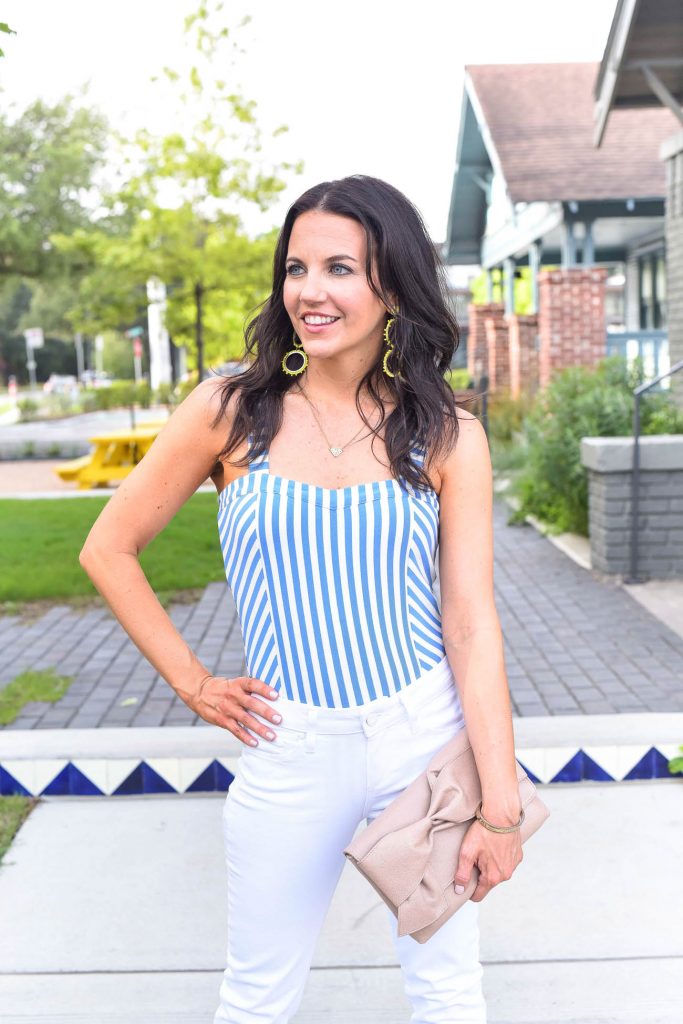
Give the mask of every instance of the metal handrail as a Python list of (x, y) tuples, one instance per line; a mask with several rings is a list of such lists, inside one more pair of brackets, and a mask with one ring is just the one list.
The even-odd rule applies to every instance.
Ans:
[(643, 583), (645, 579), (638, 577), (639, 536), (638, 531), (639, 496), (640, 462), (639, 442), (640, 436), (640, 401), (641, 395), (665, 378), (683, 369), (683, 360), (680, 360), (667, 371), (659, 375), (649, 382), (639, 385), (633, 389), (634, 401), (633, 424), (633, 436), (634, 440), (631, 485), (631, 521), (630, 544), (630, 576), (625, 579), (625, 583)]

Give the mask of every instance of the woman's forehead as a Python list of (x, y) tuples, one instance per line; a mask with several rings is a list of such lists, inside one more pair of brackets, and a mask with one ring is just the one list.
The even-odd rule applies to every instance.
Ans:
[(289, 253), (295, 253), (298, 248), (306, 248), (311, 251), (338, 255), (347, 254), (364, 259), (366, 245), (365, 232), (360, 223), (352, 218), (321, 211), (308, 211), (299, 216), (294, 223), (289, 241)]

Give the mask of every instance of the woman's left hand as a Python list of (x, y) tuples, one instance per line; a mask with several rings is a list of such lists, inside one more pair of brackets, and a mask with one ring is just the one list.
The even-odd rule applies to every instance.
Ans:
[(475, 819), (466, 833), (461, 846), (457, 869), (454, 879), (457, 893), (459, 886), (466, 888), (470, 882), (473, 864), (477, 864), (480, 874), (478, 883), (470, 899), (475, 902), (480, 902), (495, 885), (510, 878), (523, 857), (522, 843), (519, 829), (508, 833), (496, 833), (487, 828)]

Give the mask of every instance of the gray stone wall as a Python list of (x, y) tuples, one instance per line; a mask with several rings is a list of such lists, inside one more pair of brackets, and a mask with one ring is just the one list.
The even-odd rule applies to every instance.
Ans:
[[(640, 437), (639, 533), (638, 576), (647, 579), (683, 578), (683, 435), (655, 435)], [(589, 500), (589, 528), (592, 566), (601, 572), (628, 576), (630, 572), (631, 486), (633, 452), (633, 439), (629, 437), (585, 438), (581, 442), (581, 459), (588, 472)]]

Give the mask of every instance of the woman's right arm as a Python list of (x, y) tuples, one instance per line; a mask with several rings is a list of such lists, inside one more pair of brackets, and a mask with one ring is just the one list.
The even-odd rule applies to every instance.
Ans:
[(206, 720), (227, 729), (246, 743), (254, 741), (237, 723), (241, 721), (257, 734), (264, 737), (269, 730), (248, 713), (253, 710), (269, 721), (274, 713), (271, 707), (256, 698), (255, 693), (272, 700), (278, 695), (263, 682), (248, 676), (229, 680), (213, 676), (180, 634), (159, 601), (141, 567), (139, 555), (213, 471), (230, 428), (236, 395), (232, 394), (226, 416), (217, 427), (210, 426), (220, 404), (216, 377), (201, 382), (173, 413), (145, 455), (116, 490), (95, 521), (80, 552), (79, 562), (139, 650), (189, 707)]

